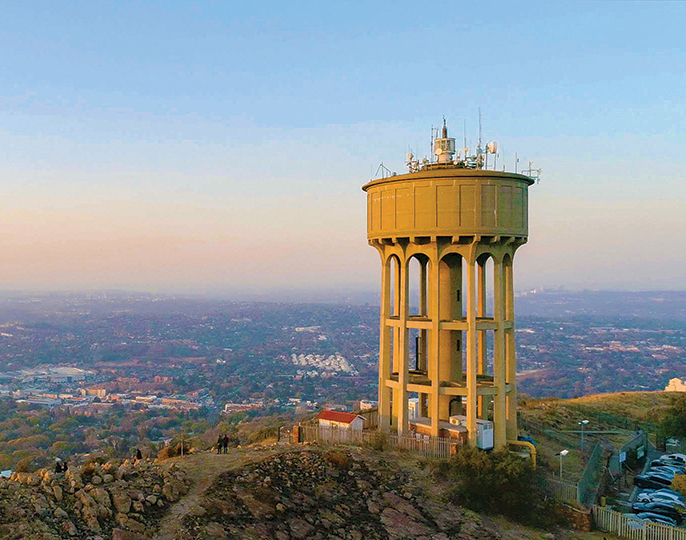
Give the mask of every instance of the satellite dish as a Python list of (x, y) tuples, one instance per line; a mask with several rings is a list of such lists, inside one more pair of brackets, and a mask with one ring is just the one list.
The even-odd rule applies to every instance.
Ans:
[(411, 152), (407, 154), (407, 159), (408, 161), (412, 161), (414, 157), (413, 152), (412, 154)]
[(443, 153), (444, 151), (441, 147), (437, 147), (439, 148), (436, 148), (435, 153), (437, 155), (439, 155)]
[(489, 142), (487, 146), (487, 152), (493, 154), (494, 154), (497, 152), (498, 146), (496, 142)]

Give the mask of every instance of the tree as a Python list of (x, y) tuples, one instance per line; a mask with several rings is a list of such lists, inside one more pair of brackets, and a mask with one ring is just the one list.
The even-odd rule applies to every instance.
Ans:
[(671, 398), (671, 403), (664, 416), (661, 425), (662, 430), (665, 436), (672, 436), (682, 438), (686, 438), (686, 393), (679, 393)]

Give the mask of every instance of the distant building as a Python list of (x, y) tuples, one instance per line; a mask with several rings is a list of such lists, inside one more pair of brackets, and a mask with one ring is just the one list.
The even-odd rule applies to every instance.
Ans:
[(686, 381), (678, 378), (672, 378), (669, 382), (665, 389), (666, 392), (686, 392)]
[(372, 409), (377, 407), (378, 405), (378, 401), (370, 400), (361, 400), (359, 404), (359, 409), (362, 411)]
[(256, 410), (262, 408), (262, 403), (226, 403), (223, 412), (229, 414), (240, 412), (247, 412), (252, 410)]
[(319, 413), (316, 418), (319, 420), (319, 427), (344, 429), (361, 430), (363, 429), (364, 421), (364, 417), (354, 414), (336, 411), (325, 410)]

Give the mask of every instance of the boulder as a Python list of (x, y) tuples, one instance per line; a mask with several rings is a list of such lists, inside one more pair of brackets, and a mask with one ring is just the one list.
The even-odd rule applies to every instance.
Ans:
[(112, 501), (117, 512), (125, 514), (129, 513), (132, 504), (132, 500), (126, 493), (116, 492), (112, 494)]

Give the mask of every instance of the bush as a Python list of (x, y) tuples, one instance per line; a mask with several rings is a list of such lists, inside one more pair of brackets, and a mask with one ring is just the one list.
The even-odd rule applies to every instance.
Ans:
[(670, 486), (673, 490), (677, 491), (682, 494), (686, 494), (686, 474), (679, 474), (674, 476)]
[(178, 456), (180, 453), (180, 446), (178, 450), (173, 446), (169, 445), (164, 447), (158, 452), (157, 457), (158, 460), (163, 460)]
[(479, 512), (502, 514), (517, 521), (542, 526), (550, 525), (553, 506), (552, 500), (547, 497), (544, 473), (533, 468), (530, 462), (506, 451), (487, 453), (471, 447), (461, 447), (450, 462), (444, 462), (437, 468), (437, 475), (452, 482), (454, 486), (451, 490), (449, 497), (452, 502)]
[(378, 451), (382, 451), (385, 447), (387, 443), (387, 436), (385, 432), (379, 430), (374, 432), (370, 440), (366, 445), (370, 449)]
[(33, 457), (27, 457), (22, 459), (17, 463), (16, 468), (16, 472), (26, 473), (30, 472), (30, 469)]
[(333, 450), (325, 453), (323, 457), (330, 464), (340, 468), (348, 468), (351, 459), (349, 455), (343, 452), (335, 450)]

